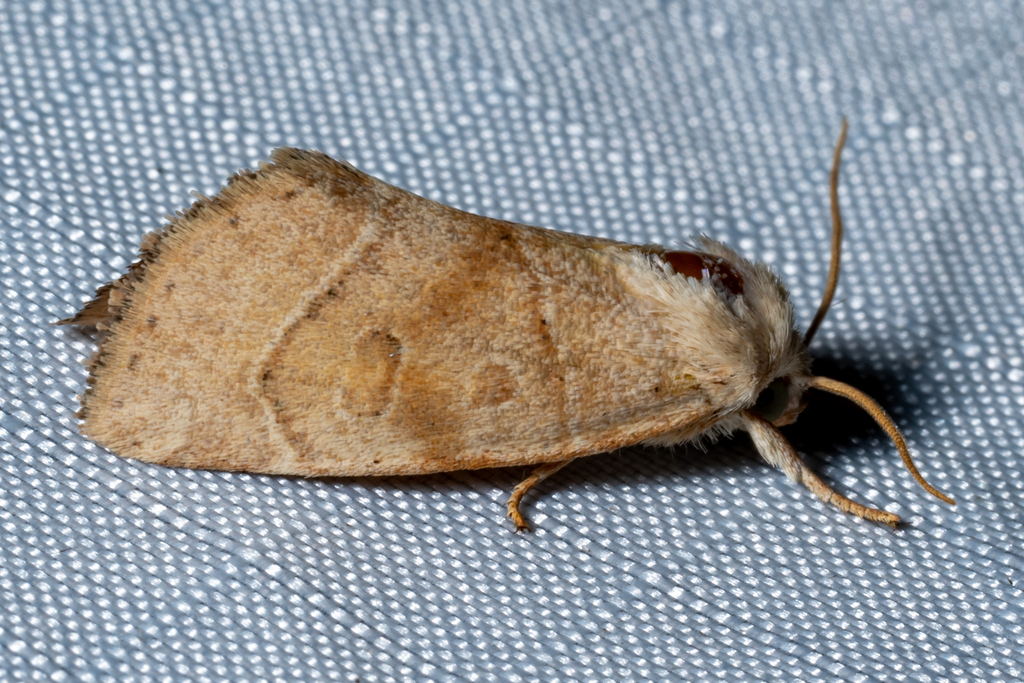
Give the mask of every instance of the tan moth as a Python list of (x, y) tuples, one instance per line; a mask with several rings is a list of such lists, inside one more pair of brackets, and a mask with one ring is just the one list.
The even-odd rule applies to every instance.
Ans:
[(776, 427), (795, 421), (810, 387), (845, 396), (867, 410), (891, 436), (911, 473), (931, 494), (953, 504), (919, 475), (897, 428), (870, 398), (845, 384), (811, 375), (808, 348), (837, 286), (842, 228), (837, 194), (839, 159), (846, 132), (845, 120), (830, 175), (833, 227), (832, 259), (826, 294), (806, 334), (797, 333), (788, 292), (771, 270), (704, 236), (687, 252), (569, 234), (472, 215), (403, 191), (317, 152), (280, 148), (256, 171), (238, 172), (215, 198), (201, 197), (164, 229), (143, 238), (139, 260), (64, 324), (95, 325), (106, 332), (93, 358), (79, 416), (83, 433), (120, 455), (162, 465), (305, 476), (407, 475), (487, 467), (540, 465), (510, 496), (507, 513), (519, 530), (528, 528), (518, 508), (524, 493), (575, 458), (636, 444), (669, 445), (746, 430), (763, 458), (827, 503), (860, 517), (895, 527), (898, 516), (854, 502), (832, 490), (807, 467)]

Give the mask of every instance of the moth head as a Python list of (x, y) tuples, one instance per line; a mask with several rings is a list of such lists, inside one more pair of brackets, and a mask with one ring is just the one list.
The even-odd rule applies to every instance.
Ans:
[[(833, 379), (813, 376), (808, 371), (775, 377), (762, 389), (755, 402), (747, 411), (758, 416), (776, 428), (794, 422), (807, 403), (802, 396), (807, 389), (817, 389), (845, 397), (869, 413), (894, 442), (906, 467), (923, 488), (944, 502), (955, 504), (953, 500), (933, 487), (924, 479), (915, 466), (899, 429), (880, 406), (870, 397), (853, 387)], [(827, 313), (838, 284), (843, 227), (838, 198), (838, 184), (840, 159), (847, 132), (847, 122), (844, 118), (840, 135), (834, 154), (830, 182), (830, 200), (833, 229), (830, 267), (825, 291), (818, 309), (802, 340), (802, 349), (805, 353)]]

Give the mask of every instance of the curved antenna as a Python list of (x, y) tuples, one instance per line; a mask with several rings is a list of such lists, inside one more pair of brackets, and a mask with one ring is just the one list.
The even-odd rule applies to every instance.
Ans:
[(865, 410), (886, 432), (894, 442), (906, 467), (921, 486), (934, 496), (951, 505), (956, 505), (955, 501), (930, 485), (921, 475), (912, 461), (909, 451), (899, 430), (882, 408), (870, 397), (856, 389), (844, 383), (832, 379), (821, 377), (811, 377), (809, 387), (818, 389), (847, 398)]
[(848, 126), (847, 118), (843, 116), (841, 131), (835, 148), (830, 178), (830, 201), (833, 230), (832, 237), (830, 267), (825, 291), (818, 309), (805, 334), (803, 342), (805, 346), (809, 345), (827, 313), (837, 287), (840, 268), (841, 246), (843, 227), (839, 204), (838, 187), (841, 154), (845, 144)]

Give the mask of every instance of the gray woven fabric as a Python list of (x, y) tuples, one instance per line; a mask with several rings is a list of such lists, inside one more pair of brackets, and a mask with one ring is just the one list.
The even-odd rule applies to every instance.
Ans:
[[(0, 680), (109, 681), (508, 681), (775, 680), (1014, 681), (1024, 679), (1024, 305), (1024, 11), (1018, 3), (884, 2), (393, 2), (385, 9), (357, 1), (65, 2), (0, 2)], [(473, 212), (582, 233), (673, 244), (702, 231), (774, 266), (790, 286), (802, 326), (814, 313), (828, 267), (828, 168), (843, 114), (852, 125), (841, 187), (849, 234), (838, 301), (815, 341), (816, 369), (872, 393), (900, 423), (923, 474), (959, 501), (951, 509), (916, 486), (883, 433), (849, 403), (819, 395), (787, 434), (814, 468), (842, 492), (905, 516), (907, 527), (894, 533), (831, 510), (760, 461), (745, 435), (700, 449), (635, 449), (578, 460), (531, 494), (524, 509), (537, 531), (516, 536), (503, 518), (503, 503), (524, 470), (494, 470), (404, 479), (319, 481), (161, 468), (118, 458), (80, 436), (73, 416), (95, 339), (83, 331), (52, 326), (132, 261), (141, 236), (190, 201), (188, 190), (214, 193), (227, 176), (284, 144), (324, 150), (396, 185)]]

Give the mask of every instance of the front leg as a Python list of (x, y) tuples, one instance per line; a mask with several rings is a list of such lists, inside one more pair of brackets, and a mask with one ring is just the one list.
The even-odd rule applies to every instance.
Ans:
[(571, 462), (574, 458), (558, 462), (545, 463), (533, 471), (530, 476), (515, 487), (507, 503), (507, 515), (515, 524), (517, 532), (530, 530), (529, 526), (519, 511), (519, 504), (524, 495), (535, 486)]
[(743, 428), (749, 432), (757, 450), (768, 463), (781, 469), (792, 480), (803, 485), (818, 497), (826, 505), (832, 505), (844, 512), (875, 522), (881, 523), (895, 529), (900, 521), (899, 517), (891, 513), (857, 503), (836, 492), (809, 469), (786, 439), (773, 425), (757, 415), (748, 411), (740, 414), (743, 421)]

